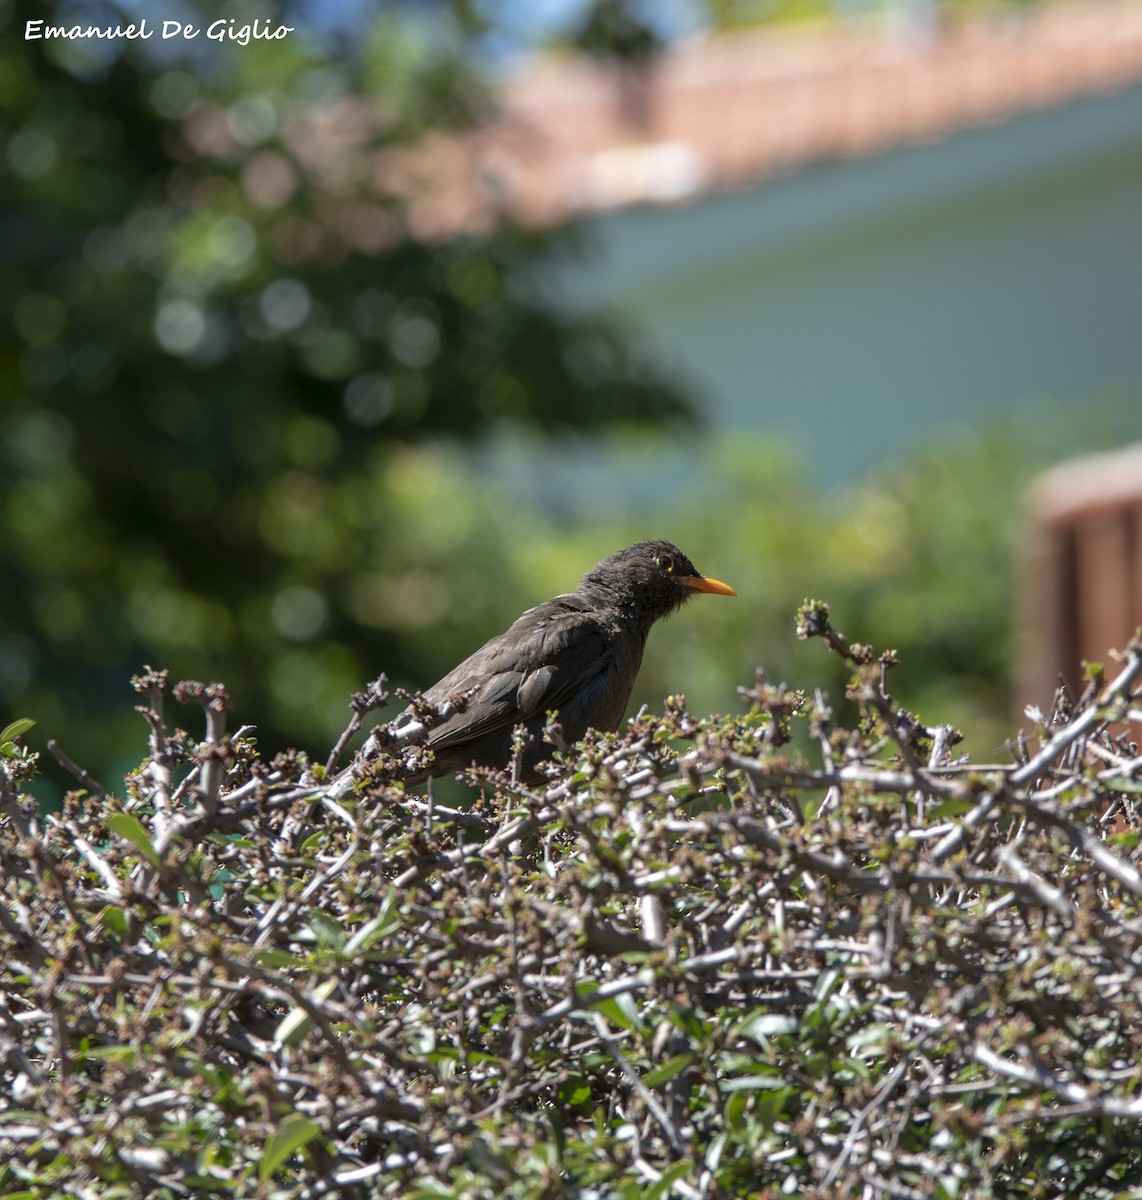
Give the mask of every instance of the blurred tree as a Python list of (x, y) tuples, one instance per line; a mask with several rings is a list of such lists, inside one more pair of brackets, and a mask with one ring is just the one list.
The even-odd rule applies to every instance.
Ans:
[[(430, 246), (408, 234), (416, 203), (391, 152), (414, 139), (476, 122), (491, 103), (471, 49), (486, 30), (468, 3), (388, 5), (367, 30), (333, 31), (324, 47), (300, 30), (282, 40), (220, 41), (24, 40), (25, 21), (111, 26), (140, 18), (110, 5), (20, 3), (0, 7), (0, 124), (5, 200), (0, 223), (0, 598), (0, 709), (35, 716), (95, 768), (108, 766), (110, 730), (87, 723), (112, 696), (119, 710), (129, 673), (149, 661), (183, 675), (223, 679), (269, 743), (319, 744), (344, 715), (347, 695), (379, 669), (416, 678), (419, 633), (455, 606), (475, 620), (510, 582), (499, 532), (477, 497), (458, 487), (446, 450), (413, 450), (427, 439), (471, 441), (505, 421), (545, 431), (688, 418), (685, 402), (613, 329), (553, 308), (533, 284), (535, 265), (568, 247), (567, 238), (527, 233), (504, 222), (486, 234)], [(168, 15), (207, 26), (192, 4)]]
[[(836, 507), (803, 495), (783, 453), (737, 437), (729, 449), (688, 442), (652, 464), (665, 490), (653, 509), (606, 515), (588, 483), (549, 521), (528, 490), (500, 490), (464, 453), (491, 429), (519, 428), (522, 453), (549, 433), (686, 420), (684, 401), (615, 329), (565, 314), (544, 299), (539, 280), (548, 256), (575, 251), (572, 235), (536, 235), (502, 223), (482, 236), (429, 244), (409, 233), (425, 210), (400, 151), (413, 141), (477, 122), (493, 104), (475, 51), (497, 42), (485, 7), (459, 0), (409, 0), (309, 39), (315, 17), (284, 16), (300, 32), (278, 41), (24, 41), (25, 20), (112, 24), (137, 18), (98, 4), (0, 4), (0, 536), (0, 717), (30, 715), (92, 769), (110, 770), (117, 746), (135, 745), (126, 676), (149, 661), (181, 675), (223, 679), (268, 744), (322, 749), (345, 718), (347, 696), (381, 668), (404, 681), (428, 682), (530, 603), (568, 587), (596, 557), (642, 535), (670, 536), (740, 590), (741, 604), (700, 609), (652, 643), (636, 700), (653, 703), (682, 687), (700, 709), (728, 707), (758, 661), (799, 685), (806, 677), (788, 629), (793, 608), (807, 595), (821, 595), (860, 638), (897, 641), (915, 705), (941, 686), (965, 716), (1005, 730), (1011, 550), (1019, 485), (1033, 467), (1077, 445), (1069, 425), (1048, 453), (1025, 450), (1025, 429), (865, 484)], [(658, 10), (634, 0), (586, 4), (574, 36), (594, 53), (641, 65)], [(199, 20), (185, 3), (170, 19)]]

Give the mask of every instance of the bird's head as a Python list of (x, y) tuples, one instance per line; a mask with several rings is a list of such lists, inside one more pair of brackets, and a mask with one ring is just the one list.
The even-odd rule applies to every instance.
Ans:
[(664, 540), (651, 540), (634, 544), (601, 561), (583, 579), (580, 590), (583, 594), (597, 596), (626, 609), (631, 609), (648, 618), (651, 623), (671, 613), (697, 592), (721, 595), (736, 595), (734, 589), (719, 580), (701, 575), (692, 562), (678, 547)]

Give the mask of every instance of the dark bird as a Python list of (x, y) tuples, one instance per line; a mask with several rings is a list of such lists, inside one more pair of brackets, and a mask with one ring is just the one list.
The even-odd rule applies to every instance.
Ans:
[[(590, 727), (604, 732), (617, 729), (626, 711), (652, 624), (675, 611), (697, 592), (735, 596), (734, 589), (719, 580), (702, 576), (682, 551), (665, 540), (639, 542), (601, 561), (584, 576), (576, 592), (560, 595), (524, 612), (506, 632), (494, 637), (424, 693), (421, 707), (411, 706), (391, 723), (389, 732), (403, 741), (427, 711), (457, 709), (434, 725), (429, 717), (427, 734), (419, 742), (433, 754), (431, 767), (405, 775), (406, 783), (451, 774), (473, 765), (502, 768), (511, 762), (514, 727), (523, 724), (527, 735), (521, 762), (523, 778), (538, 779), (537, 765), (554, 750), (542, 737), (548, 713), (555, 711), (566, 744), (580, 740)], [(371, 751), (368, 742), (361, 754), (367, 758)]]

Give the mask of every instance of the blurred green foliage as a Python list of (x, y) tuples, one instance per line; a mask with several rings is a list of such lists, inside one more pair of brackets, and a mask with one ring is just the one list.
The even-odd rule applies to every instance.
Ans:
[(703, 7), (709, 14), (711, 22), (715, 27), (723, 29), (753, 26), (764, 23), (819, 21), (839, 17), (853, 18), (885, 16), (928, 21), (953, 20), (965, 14), (991, 12), (1011, 12), (1043, 5), (1048, 0), (705, 0)]
[[(406, 686), (425, 686), (529, 605), (571, 587), (598, 558), (641, 536), (667, 536), (740, 592), (737, 601), (700, 600), (654, 636), (635, 701), (653, 704), (682, 689), (698, 710), (728, 709), (760, 663), (775, 677), (842, 688), (803, 663), (791, 616), (805, 595), (826, 597), (854, 636), (899, 642), (901, 695), (920, 709), (938, 694), (944, 718), (961, 721), (985, 758), (1006, 732), (1011, 563), (1020, 489), (1034, 467), (1081, 447), (1065, 422), (1034, 419), (875, 477), (836, 498), (807, 496), (782, 449), (750, 438), (670, 440), (669, 426), (691, 423), (693, 402), (657, 374), (621, 330), (560, 311), (543, 296), (542, 265), (576, 248), (574, 234), (536, 235), (504, 223), (481, 236), (430, 245), (410, 237), (408, 193), (388, 184), (386, 155), (414, 139), (477, 120), (491, 101), (470, 49), (487, 32), (485, 19), (458, 3), (386, 8), (367, 38), (317, 45), (302, 37), (152, 58), (143, 44), (119, 53), (93, 42), (25, 44), (17, 31), (52, 8), (24, 3), (0, 9), (0, 141), (6, 160), (0, 291), (0, 719), (28, 716), (92, 771), (115, 775), (138, 719), (123, 709), (130, 675), (147, 663), (227, 684), (238, 721), (256, 723), (265, 748), (325, 746), (346, 721), (348, 696), (382, 670)], [(469, 449), (511, 428), (540, 478), (557, 434), (618, 428), (631, 453), (598, 451), (615, 474), (663, 474), (652, 504), (623, 503), (594, 481), (561, 501), (491, 476)], [(1110, 444), (1116, 431), (1087, 423), (1084, 445)]]
[[(454, 486), (446, 450), (415, 452), (418, 442), (475, 440), (507, 422), (543, 430), (689, 418), (685, 402), (612, 328), (552, 308), (535, 282), (538, 265), (567, 248), (567, 236), (530, 234), (505, 223), (481, 236), (430, 246), (409, 236), (407, 192), (389, 155), (415, 138), (475, 121), (489, 99), (466, 51), (482, 30), (462, 2), (437, 6), (432, 22), (414, 5), (385, 8), (364, 40), (318, 45), (303, 35), (249, 44), (23, 40), (25, 20), (79, 20), (70, 8), (18, 3), (0, 9), (0, 144), (6, 157), (5, 205), (0, 224), (0, 422), (2, 443), (0, 707), (34, 713), (96, 767), (105, 767), (123, 730), (87, 729), (76, 718), (122, 697), (128, 674), (150, 660), (181, 674), (222, 678), (271, 743), (323, 737), (348, 693), (379, 669), (417, 676), (425, 629), (442, 618), (477, 621), (509, 585), (506, 550), (474, 493)], [(82, 20), (113, 23), (125, 14), (91, 5)]]

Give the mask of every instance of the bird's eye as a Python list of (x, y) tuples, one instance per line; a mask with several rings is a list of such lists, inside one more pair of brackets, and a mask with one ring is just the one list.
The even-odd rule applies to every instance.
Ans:
[(674, 560), (672, 556), (668, 554), (659, 554), (655, 560), (656, 564), (659, 569), (668, 574), (673, 572), (674, 568)]

